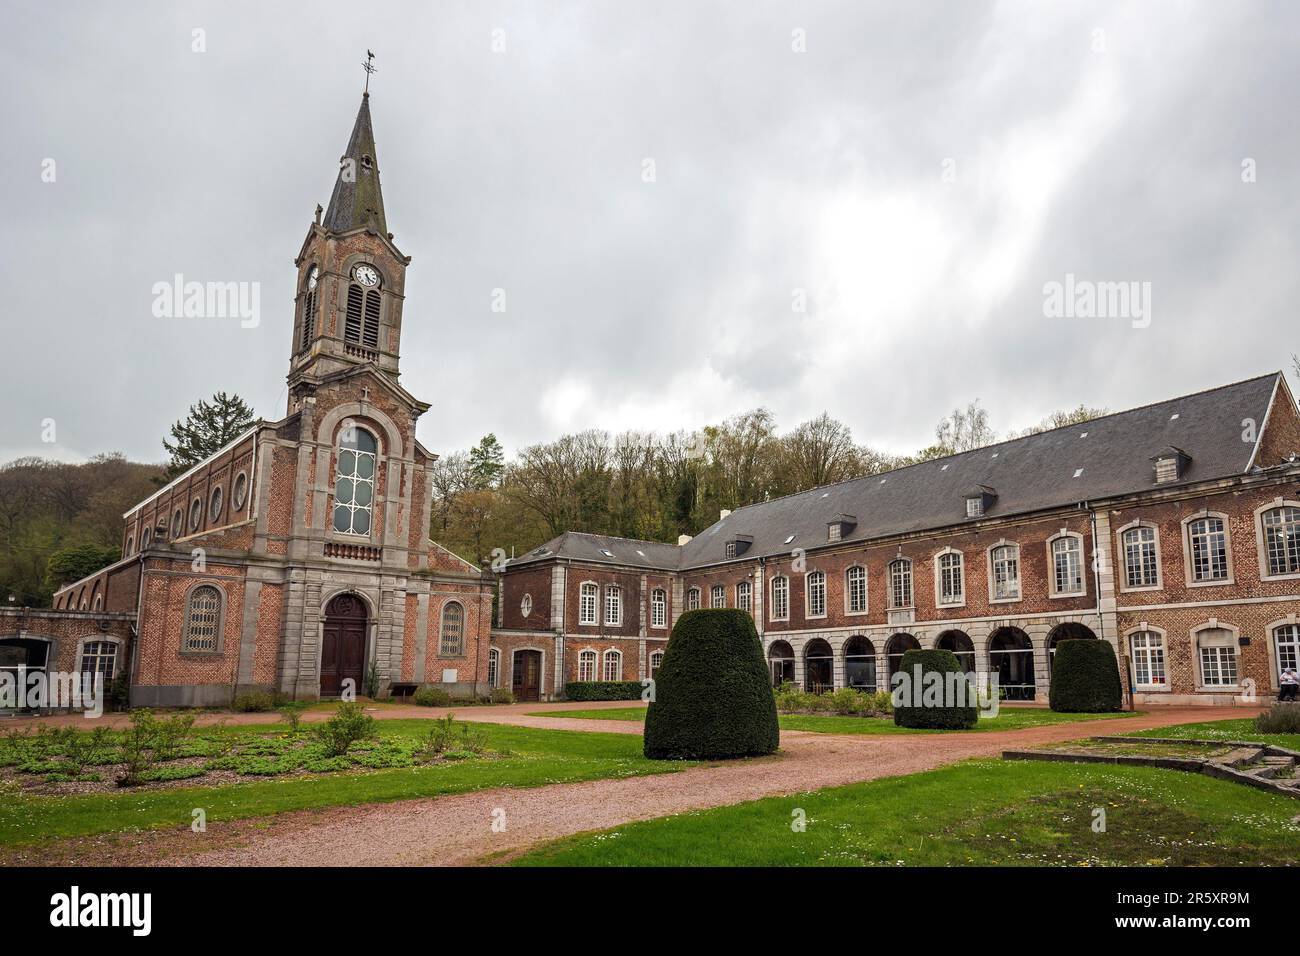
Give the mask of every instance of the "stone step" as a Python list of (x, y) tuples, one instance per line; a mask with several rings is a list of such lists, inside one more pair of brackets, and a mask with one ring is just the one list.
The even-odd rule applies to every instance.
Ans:
[(1262, 749), (1242, 747), (1234, 749), (1219, 757), (1214, 758), (1213, 762), (1239, 768), (1256, 762), (1262, 756)]

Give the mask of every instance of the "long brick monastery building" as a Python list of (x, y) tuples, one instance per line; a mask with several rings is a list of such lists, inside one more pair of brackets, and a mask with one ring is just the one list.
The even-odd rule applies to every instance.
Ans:
[(1279, 672), (1300, 654), (1300, 413), (1280, 372), (972, 451), (725, 512), (700, 535), (669, 544), (567, 532), (489, 575), (429, 540), (433, 456), (416, 438), (416, 422), (430, 408), (398, 383), (405, 257), (387, 230), (367, 96), (362, 102), (328, 209), (310, 228), (299, 253), (287, 415), (256, 426), (125, 514), (121, 561), (56, 593), (54, 610), (0, 610), (0, 648), (33, 666), (128, 675), (134, 705), (223, 705), (242, 689), (275, 689), (306, 699), (377, 685), (384, 691), (431, 683), (463, 695), (508, 686), (523, 700), (562, 697), (566, 682), (652, 678), (678, 614), (694, 607), (739, 607), (753, 614), (776, 683), (791, 681), (811, 689), (882, 689), (908, 647), (948, 647), (971, 669), (995, 673), (1010, 699), (1046, 700), (1054, 650), (1062, 639), (1102, 639), (1115, 646), (1132, 703), (1230, 703), (1276, 695)]

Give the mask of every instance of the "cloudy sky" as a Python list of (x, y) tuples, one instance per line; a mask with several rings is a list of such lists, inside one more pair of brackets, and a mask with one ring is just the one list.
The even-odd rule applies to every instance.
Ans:
[[(0, 39), (5, 145), (0, 151), (4, 353), (0, 461), (25, 453), (72, 459), (112, 450), (159, 461), (161, 435), (191, 402), (219, 390), (239, 392), (268, 420), (283, 416), (296, 255), (317, 202), (326, 203), (359, 101), (365, 48), (377, 54), (371, 98), (389, 228), (409, 256), (402, 383), (434, 406), (419, 428), (425, 446), (446, 453), (493, 430), (510, 450), (578, 428), (690, 429), (763, 404), (785, 429), (824, 410), (852, 425), (856, 439), (893, 452), (929, 444), (936, 419), (978, 397), (1001, 432), (1081, 402), (1119, 409), (1287, 367), (1298, 348), (1300, 7), (1290, 3), (698, 2), (123, 3), (7, 2)], [(258, 283), (261, 320), (155, 318), (152, 286), (179, 273), (188, 280)], [(1044, 285), (1075, 281), (1150, 283), (1143, 317), (1047, 316)], [(494, 289), (505, 290), (506, 312), (492, 311)], [(44, 420), (54, 420), (56, 441), (42, 442)]]

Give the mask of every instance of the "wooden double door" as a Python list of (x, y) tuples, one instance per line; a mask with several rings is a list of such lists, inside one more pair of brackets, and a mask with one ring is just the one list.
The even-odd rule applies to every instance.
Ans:
[(320, 696), (325, 697), (341, 696), (347, 680), (352, 680), (351, 688), (359, 695), (363, 692), (368, 623), (366, 607), (363, 601), (354, 595), (342, 594), (332, 599), (327, 606), (322, 643), (320, 675)]
[(536, 701), (541, 698), (542, 656), (541, 651), (531, 650), (514, 651), (512, 671), (512, 693), (517, 701)]

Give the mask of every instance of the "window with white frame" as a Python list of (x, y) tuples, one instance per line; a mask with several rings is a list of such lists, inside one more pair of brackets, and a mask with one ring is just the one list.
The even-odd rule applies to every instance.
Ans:
[(1262, 516), (1265, 554), (1269, 576), (1296, 574), (1300, 572), (1300, 508), (1288, 506), (1269, 509)]
[(825, 574), (821, 571), (811, 571), (805, 579), (806, 615), (810, 617), (821, 617), (826, 615), (826, 587)]
[(1133, 662), (1135, 686), (1145, 688), (1164, 688), (1167, 684), (1165, 665), (1165, 653), (1163, 636), (1155, 631), (1144, 630), (1133, 633), (1130, 637), (1131, 653)]
[(747, 580), (739, 582), (736, 586), (736, 607), (744, 611), (752, 612), (752, 584)]
[(651, 627), (661, 628), (666, 626), (666, 590), (657, 588), (652, 591), (651, 596)]
[(581, 585), (580, 592), (579, 615), (579, 625), (597, 625), (598, 585), (588, 582)]
[(1277, 627), (1274, 631), (1274, 642), (1277, 661), (1278, 676), (1286, 669), (1300, 670), (1300, 625), (1291, 624)]
[(1188, 523), (1187, 530), (1190, 552), (1192, 582), (1215, 582), (1228, 580), (1227, 533), (1224, 519), (1214, 516), (1207, 516)]
[(80, 674), (85, 675), (101, 675), (105, 685), (114, 676), (118, 642), (105, 640), (87, 640), (82, 647), (80, 666)]
[(371, 518), (374, 495), (377, 455), (377, 442), (375, 436), (365, 429), (353, 426), (344, 429), (340, 436), (336, 468), (333, 513), (333, 528), (336, 532), (369, 537), (371, 530)]
[(993, 596), (994, 600), (1014, 600), (1020, 597), (1019, 549), (1017, 545), (999, 545), (991, 550), (990, 559), (992, 572)]
[(687, 591), (686, 598), (686, 610), (692, 610), (699, 609), (700, 605), (701, 593), (699, 588), (692, 588)]
[(726, 590), (724, 585), (719, 584), (711, 587), (710, 607), (715, 608), (726, 608)]
[(494, 647), (489, 650), (487, 679), (490, 688), (496, 688), (499, 684), (500, 660), (500, 650)]
[(464, 630), (464, 606), (456, 601), (450, 601), (443, 607), (440, 650), (441, 656), (461, 656), (465, 653)]
[(183, 650), (188, 653), (209, 653), (217, 651), (219, 644), (219, 629), (221, 613), (221, 593), (216, 586), (201, 585), (192, 589), (188, 597), (184, 639), (182, 645)]
[(964, 574), (963, 557), (961, 553), (950, 551), (942, 554), (938, 557), (939, 593), (939, 604), (944, 605), (956, 605), (964, 602)]
[(606, 598), (605, 621), (606, 625), (615, 626), (620, 626), (622, 622), (622, 590), (619, 586), (606, 586)]
[(737, 547), (736, 542), (730, 541), (725, 544), (724, 553), (726, 558), (730, 559), (736, 557), (737, 551)]
[(581, 682), (590, 682), (595, 680), (595, 676), (597, 659), (597, 653), (593, 650), (584, 650), (579, 653), (578, 666), (578, 680)]
[(889, 564), (890, 598), (890, 608), (905, 608), (913, 606), (912, 562), (905, 558), (898, 558)]
[(1235, 687), (1237, 683), (1237, 642), (1232, 632), (1222, 628), (1207, 628), (1197, 633), (1198, 654), (1201, 670), (1201, 685), (1207, 687)]
[(609, 649), (604, 652), (603, 666), (603, 681), (618, 681), (622, 679), (622, 657), (621, 652), (613, 649)]
[(1158, 549), (1156, 529), (1146, 526), (1140, 526), (1126, 530), (1122, 538), (1125, 567), (1125, 586), (1130, 589), (1146, 588), (1158, 586), (1159, 578), (1157, 558)]
[(771, 608), (770, 619), (775, 620), (787, 620), (789, 613), (789, 585), (788, 578), (781, 576), (777, 576), (772, 579), (771, 588)]
[(865, 613), (867, 609), (867, 580), (866, 569), (861, 566), (852, 566), (845, 571), (846, 612), (851, 613)]
[(1051, 549), (1053, 572), (1053, 593), (1059, 595), (1084, 593), (1082, 553), (1082, 542), (1080, 538), (1072, 535), (1066, 535), (1054, 539), (1051, 544)]
[(649, 659), (649, 666), (650, 676), (653, 680), (657, 675), (658, 671), (662, 665), (664, 657), (664, 652), (660, 651), (655, 651), (650, 654)]

